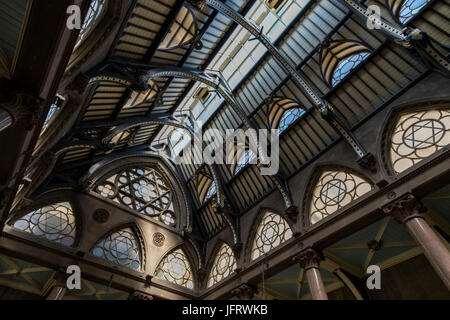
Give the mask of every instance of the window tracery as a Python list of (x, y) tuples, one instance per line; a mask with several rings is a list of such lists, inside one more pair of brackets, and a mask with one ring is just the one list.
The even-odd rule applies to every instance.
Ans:
[(390, 154), (392, 166), (396, 174), (403, 172), (446, 146), (450, 143), (450, 109), (435, 109), (433, 110), (408, 113), (400, 117), (396, 124), (391, 138), (390, 149)]
[(168, 254), (162, 261), (161, 261), (156, 270), (156, 277), (163, 280), (185, 287), (189, 289), (194, 289), (194, 282), (192, 270), (189, 262), (182, 249), (178, 249)]
[(367, 181), (355, 174), (343, 171), (325, 171), (322, 174), (312, 192), (312, 195), (310, 207), (310, 223), (314, 224), (337, 211), (372, 190), (372, 186)]
[(294, 108), (292, 109), (288, 109), (283, 115), (280, 121), (279, 128), (279, 134), (280, 134), (293, 124), (297, 119), (304, 115), (305, 112), (306, 111), (300, 108)]
[(15, 228), (60, 244), (67, 246), (72, 246), (75, 241), (76, 230), (75, 217), (72, 207), (69, 202), (62, 202), (52, 205), (46, 206), (31, 212), (20, 218), (14, 221), (11, 225)]
[(170, 185), (162, 173), (157, 169), (150, 167), (137, 167), (133, 168), (126, 168), (98, 183), (94, 190), (102, 196), (112, 200), (117, 203), (127, 206), (132, 209), (156, 219), (158, 219), (170, 227), (176, 225), (176, 217), (174, 212), (173, 195)]
[(292, 238), (292, 232), (286, 220), (282, 218), (279, 214), (273, 212), (268, 211), (264, 215), (259, 225), (258, 226), (252, 248), (251, 259), (254, 260), (265, 254), (291, 238)]
[(208, 288), (228, 277), (234, 272), (237, 267), (236, 259), (232, 250), (231, 247), (224, 243), (220, 248), (215, 258), (208, 280), (207, 288)]

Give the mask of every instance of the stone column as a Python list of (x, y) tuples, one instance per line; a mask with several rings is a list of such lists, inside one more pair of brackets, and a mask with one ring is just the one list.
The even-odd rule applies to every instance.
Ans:
[(384, 211), (391, 214), (397, 222), (402, 223), (417, 243), (422, 249), (426, 257), (446, 286), (450, 291), (450, 252), (441, 240), (427, 222), (422, 214), (425, 210), (424, 206), (412, 195), (408, 195), (383, 209)]
[(236, 296), (241, 300), (252, 300), (254, 296), (257, 292), (258, 290), (254, 287), (251, 285), (244, 283), (239, 286), (232, 291), (232, 295)]
[(323, 281), (321, 277), (319, 264), (321, 259), (320, 255), (312, 248), (308, 248), (300, 253), (296, 258), (297, 261), (299, 261), (301, 267), (304, 268), (313, 300), (328, 300), (328, 298)]

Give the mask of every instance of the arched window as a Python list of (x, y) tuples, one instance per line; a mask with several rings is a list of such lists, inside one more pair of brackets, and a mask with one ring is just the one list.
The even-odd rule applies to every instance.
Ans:
[(329, 42), (325, 41), (324, 40), (320, 54), (320, 60), (322, 76), (327, 83), (332, 86), (335, 86), (351, 73), (354, 69), (370, 55), (371, 50), (365, 45), (359, 42), (350, 40), (337, 40)]
[(216, 194), (216, 186), (215, 182), (212, 182), (210, 187), (209, 188), (205, 197), (205, 201), (207, 201), (211, 198)]
[(251, 257), (252, 261), (256, 259), (275, 248), (289, 239), (292, 238), (292, 232), (286, 220), (282, 218), (279, 214), (273, 212), (267, 211), (264, 215), (257, 229), (255, 237), (252, 248)]
[(52, 122), (55, 118), (61, 108), (63, 101), (64, 103), (64, 98), (58, 95), (53, 103), (50, 107), (49, 111), (48, 111), (46, 119), (44, 123), (40, 134), (42, 135), (48, 128)]
[(310, 208), (310, 223), (314, 224), (349, 204), (363, 195), (371, 191), (372, 187), (370, 183), (355, 174), (343, 171), (325, 171), (319, 178), (312, 192)]
[(236, 259), (232, 250), (228, 245), (224, 243), (220, 248), (215, 258), (208, 280), (207, 288), (208, 288), (228, 277), (234, 272), (237, 267)]
[(158, 266), (156, 270), (156, 277), (163, 280), (185, 287), (189, 289), (194, 289), (193, 273), (189, 262), (185, 254), (182, 249), (177, 249), (166, 256), (162, 260)]
[(92, 255), (99, 257), (116, 264), (136, 270), (141, 270), (142, 264), (141, 249), (132, 229), (130, 228), (126, 228), (116, 231), (108, 235), (98, 242), (91, 251)]
[(86, 16), (75, 47), (77, 47), (87, 38), (90, 33), (94, 28), (99, 19), (102, 15), (104, 11), (105, 7), (105, 0), (92, 0), (88, 12)]
[(431, 0), (403, 0), (403, 3), (400, 10), (398, 14), (398, 18), (401, 23), (405, 24), (411, 19), (419, 13), (430, 1)]
[(248, 149), (244, 151), (244, 152), (241, 156), (237, 162), (234, 172), (234, 174), (237, 174), (251, 162), (256, 158), (256, 156), (254, 152), (250, 149)]
[(365, 52), (361, 53), (359, 53), (346, 58), (339, 63), (334, 72), (332, 80), (332, 85), (335, 86), (341, 81), (354, 69), (363, 61), (369, 56), (369, 53)]
[(113, 175), (103, 180), (95, 186), (95, 191), (102, 196), (112, 200), (117, 203), (127, 206), (132, 209), (161, 221), (170, 227), (176, 225), (176, 217), (174, 212), (173, 197), (173, 193), (169, 183), (162, 172), (152, 167), (133, 167), (124, 169)]
[(426, 111), (414, 112), (405, 114), (399, 117), (392, 134), (390, 142), (390, 156), (393, 169), (395, 173), (400, 173), (413, 166), (446, 146), (450, 143), (450, 108), (443, 108)]
[(280, 121), (279, 128), (279, 134), (280, 134), (284, 131), (293, 123), (305, 113), (304, 109), (298, 108), (295, 108), (285, 111)]
[(14, 221), (11, 225), (15, 228), (63, 245), (68, 246), (72, 246), (75, 241), (76, 230), (75, 217), (71, 204), (67, 202), (63, 202), (43, 207), (31, 212), (20, 218)]

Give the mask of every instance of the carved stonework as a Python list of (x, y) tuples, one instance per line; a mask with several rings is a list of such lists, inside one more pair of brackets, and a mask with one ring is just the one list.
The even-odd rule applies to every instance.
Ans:
[(403, 224), (407, 221), (411, 219), (416, 217), (423, 218), (422, 213), (426, 211), (426, 208), (411, 194), (409, 194), (404, 197), (397, 200), (383, 208), (384, 212), (391, 215), (396, 221)]
[(291, 206), (285, 210), (285, 214), (294, 222), (295, 222), (298, 216), (299, 212), (298, 207), (294, 205)]
[(163, 246), (165, 241), (165, 237), (162, 233), (158, 232), (155, 232), (153, 236), (153, 244), (158, 247), (162, 247)]
[(94, 215), (93, 216), (95, 221), (99, 223), (104, 223), (108, 221), (110, 215), (108, 211), (104, 209), (97, 209), (94, 213)]
[(312, 268), (319, 268), (320, 261), (322, 260), (322, 257), (318, 252), (311, 248), (309, 248), (299, 253), (294, 259), (296, 261), (300, 264), (301, 268), (303, 268), (306, 270)]
[(237, 259), (239, 259), (242, 251), (243, 245), (241, 242), (237, 242), (239, 243), (235, 243), (232, 247), (234, 253)]
[(258, 291), (254, 286), (245, 283), (236, 288), (231, 292), (233, 294), (232, 295), (236, 296), (241, 300), (251, 300)]
[(137, 301), (140, 300), (149, 301), (154, 300), (154, 297), (151, 295), (141, 291), (135, 291), (129, 295), (128, 300), (133, 300)]

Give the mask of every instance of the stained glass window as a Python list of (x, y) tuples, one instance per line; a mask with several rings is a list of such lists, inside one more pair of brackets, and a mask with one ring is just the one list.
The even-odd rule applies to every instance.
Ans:
[(313, 191), (312, 196), (310, 210), (310, 220), (311, 224), (314, 224), (337, 211), (368, 192), (371, 191), (372, 187), (367, 181), (355, 174), (343, 171), (327, 171), (322, 173)]
[(141, 249), (131, 228), (126, 228), (115, 232), (114, 232), (99, 241), (91, 251), (93, 255), (104, 259), (119, 265), (127, 267), (136, 270), (141, 270)]
[(430, 1), (431, 0), (405, 0), (400, 10), (398, 17), (399, 21), (403, 24), (405, 24), (412, 18), (420, 12)]
[(258, 227), (253, 244), (251, 256), (252, 260), (256, 259), (283, 243), (292, 237), (292, 232), (286, 220), (282, 218), (279, 214), (272, 212), (266, 212), (263, 217)]
[(234, 272), (237, 267), (236, 259), (232, 250), (231, 247), (224, 243), (220, 248), (216, 256), (209, 276), (208, 283), (208, 288), (228, 277)]
[(242, 169), (246, 167), (249, 163), (253, 162), (255, 161), (253, 161), (256, 157), (255, 153), (252, 150), (248, 149), (247, 149), (240, 158), (237, 163), (234, 172), (235, 174), (239, 173)]
[(93, 29), (96, 23), (101, 16), (103, 12), (103, 10), (105, 6), (105, 0), (92, 0), (90, 6), (90, 7), (86, 16), (75, 47), (79, 46), (83, 40), (85, 40), (90, 33)]
[(216, 193), (216, 186), (215, 182), (212, 182), (205, 197), (205, 201), (206, 201), (213, 197)]
[(194, 289), (193, 275), (191, 267), (185, 254), (182, 249), (178, 249), (166, 255), (160, 263), (156, 270), (156, 277), (163, 280), (185, 287), (189, 289)]
[(340, 61), (338, 65), (334, 71), (332, 79), (332, 85), (335, 86), (341, 81), (354, 69), (363, 61), (369, 56), (369, 52), (363, 52), (353, 55), (352, 55)]
[(405, 114), (399, 118), (392, 135), (391, 142), (390, 154), (393, 168), (396, 173), (400, 173), (408, 169), (439, 150), (447, 146), (450, 142), (450, 109), (446, 108)]
[(71, 246), (74, 244), (76, 231), (75, 218), (71, 205), (67, 202), (63, 202), (43, 207), (28, 214), (13, 222), (12, 225), (15, 228), (66, 246)]
[(279, 128), (279, 134), (280, 134), (284, 131), (293, 123), (305, 113), (304, 109), (296, 108), (286, 110), (282, 117), (280, 121)]
[(172, 199), (173, 195), (169, 184), (163, 174), (154, 168), (148, 167), (143, 167), (139, 168), (128, 168), (121, 171), (100, 182), (94, 190), (102, 196), (112, 200), (117, 203), (130, 207), (132, 209), (161, 221), (167, 225), (174, 226), (176, 221)]

